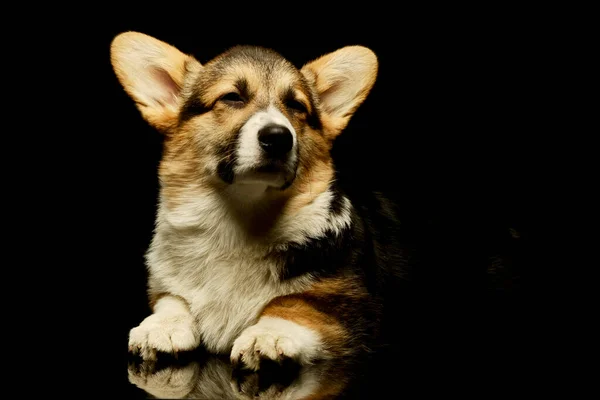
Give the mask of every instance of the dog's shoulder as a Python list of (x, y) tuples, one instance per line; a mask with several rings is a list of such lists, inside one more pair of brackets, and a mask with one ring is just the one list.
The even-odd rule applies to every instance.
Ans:
[(290, 242), (273, 253), (282, 266), (282, 279), (290, 279), (308, 273), (321, 279), (334, 278), (341, 276), (353, 276), (357, 279), (369, 281), (382, 281), (377, 275), (385, 274), (397, 278), (402, 275), (402, 268), (406, 260), (406, 249), (402, 244), (401, 225), (397, 203), (383, 192), (361, 188), (349, 189), (335, 180), (329, 187), (329, 203), (326, 209), (327, 225), (318, 236), (307, 236), (302, 242)]

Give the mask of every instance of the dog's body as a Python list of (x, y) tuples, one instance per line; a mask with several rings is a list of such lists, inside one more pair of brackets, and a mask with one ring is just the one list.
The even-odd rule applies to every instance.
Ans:
[(111, 56), (117, 76), (147, 121), (166, 135), (160, 171), (161, 191), (155, 234), (147, 256), (150, 301), (154, 312), (130, 333), (130, 349), (148, 359), (155, 358), (157, 350), (170, 353), (193, 349), (201, 344), (212, 352), (230, 354), (233, 362), (257, 370), (261, 356), (276, 360), (288, 356), (303, 364), (332, 357), (351, 357), (374, 346), (380, 338), (388, 294), (394, 292), (404, 265), (404, 256), (397, 244), (397, 224), (392, 205), (378, 194), (366, 194), (361, 202), (351, 198), (338, 187), (330, 152), (333, 141), (344, 129), (354, 111), (363, 102), (375, 81), (378, 60), (370, 50), (359, 46), (346, 47), (315, 60), (298, 70), (274, 51), (251, 47), (236, 47), (204, 65), (164, 43), (140, 33), (120, 34), (113, 42)]

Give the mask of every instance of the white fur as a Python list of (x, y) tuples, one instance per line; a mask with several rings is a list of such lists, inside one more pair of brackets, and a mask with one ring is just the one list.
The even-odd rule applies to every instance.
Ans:
[[(227, 249), (236, 248), (245, 243), (246, 235), (230, 217), (230, 213), (220, 196), (213, 193), (208, 194), (200, 193), (194, 194), (194, 190), (190, 188), (192, 194), (186, 202), (172, 209), (168, 209), (163, 206), (159, 206), (157, 233), (163, 230), (186, 230), (194, 228), (199, 228), (212, 236), (210, 244), (218, 249)], [(321, 238), (329, 229), (338, 234), (350, 225), (352, 205), (348, 198), (342, 197), (343, 206), (340, 213), (336, 215), (331, 214), (330, 207), (333, 197), (333, 193), (327, 189), (295, 214), (281, 216), (273, 230), (272, 236), (277, 239), (274, 243), (284, 246), (290, 242), (301, 244), (305, 243), (309, 238)], [(228, 194), (245, 196), (256, 195), (253, 185), (237, 185), (232, 185)]]
[(263, 307), (273, 298), (288, 294), (301, 292), (309, 288), (313, 280), (311, 276), (303, 276), (283, 282), (279, 280), (279, 266), (265, 258), (266, 254), (276, 248), (284, 249), (291, 242), (302, 243), (310, 237), (322, 237), (328, 229), (338, 233), (350, 223), (350, 203), (346, 198), (342, 213), (333, 217), (328, 209), (333, 195), (328, 191), (323, 192), (311, 203), (292, 215), (283, 215), (277, 222), (269, 238), (251, 238), (231, 215), (231, 211), (216, 193), (195, 192), (190, 187), (190, 196), (185, 203), (171, 210), (160, 203), (155, 234), (147, 256), (151, 289), (180, 296), (188, 303), (202, 342), (211, 351), (226, 353), (230, 351), (233, 343), (243, 330), (254, 323)]
[(189, 350), (193, 349), (199, 345), (199, 337), (195, 323), (184, 302), (179, 299), (169, 296), (159, 299), (154, 309), (154, 313), (146, 318), (138, 327), (131, 329), (129, 337), (129, 347), (131, 351), (138, 353), (145, 359), (156, 359), (156, 352), (157, 350), (169, 353), (185, 350)]
[[(212, 218), (221, 218), (221, 224), (212, 231), (203, 227), (193, 228), (189, 231), (165, 229), (158, 231), (153, 242), (148, 258), (153, 281), (158, 282), (160, 292), (164, 290), (178, 295), (186, 299), (199, 327), (202, 342), (210, 351), (225, 352), (229, 351), (234, 340), (244, 328), (254, 323), (261, 309), (273, 298), (306, 289), (311, 281), (309, 277), (293, 280), (287, 283), (280, 283), (272, 277), (270, 271), (277, 268), (265, 261), (257, 245), (247, 244), (243, 235), (232, 220), (223, 216), (223, 210), (211, 208), (218, 213)], [(207, 213), (207, 219), (211, 219), (211, 214)]]
[(261, 317), (258, 323), (246, 329), (234, 342), (231, 354), (232, 363), (242, 361), (249, 369), (258, 370), (261, 356), (276, 360), (285, 356), (296, 360), (302, 365), (310, 364), (318, 355), (322, 355), (322, 344), (319, 333), (306, 327), (285, 319), (272, 317)]
[(329, 208), (333, 197), (332, 191), (327, 190), (315, 198), (312, 203), (304, 207), (296, 214), (292, 216), (282, 218), (275, 230), (277, 236), (284, 238), (282, 245), (278, 247), (284, 249), (288, 243), (293, 242), (299, 244), (303, 244), (311, 238), (322, 238), (328, 230), (337, 235), (350, 225), (351, 217), (351, 204), (348, 198), (344, 197), (342, 198), (343, 205), (340, 213), (336, 215), (332, 214)]

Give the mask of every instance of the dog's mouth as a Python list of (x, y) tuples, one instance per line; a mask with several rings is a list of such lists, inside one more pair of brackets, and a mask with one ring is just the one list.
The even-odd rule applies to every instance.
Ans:
[(277, 160), (273, 160), (248, 168), (240, 169), (235, 171), (232, 183), (235, 184), (263, 184), (267, 186), (277, 188), (282, 190), (290, 186), (293, 182), (296, 176), (296, 171), (297, 167), (296, 163), (291, 164), (291, 163)]

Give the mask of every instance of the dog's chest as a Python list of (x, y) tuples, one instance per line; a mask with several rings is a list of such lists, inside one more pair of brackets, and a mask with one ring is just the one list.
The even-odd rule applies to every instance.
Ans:
[(183, 297), (188, 303), (192, 312), (196, 318), (202, 342), (209, 350), (219, 352), (229, 352), (233, 342), (245, 328), (253, 324), (264, 306), (275, 297), (301, 291), (308, 287), (309, 277), (302, 278), (287, 282), (278, 281), (272, 276), (272, 271), (275, 267), (274, 262), (260, 255), (253, 255), (246, 252), (217, 253), (213, 251), (210, 255), (199, 254), (178, 259), (177, 267), (165, 269), (159, 274), (163, 284), (169, 292)]
[[(233, 342), (245, 328), (253, 324), (264, 306), (275, 297), (307, 290), (312, 282), (312, 278), (306, 275), (283, 281), (276, 278), (280, 272), (275, 260), (268, 257), (268, 248), (272, 248), (274, 241), (256, 243), (256, 238), (249, 238), (246, 231), (240, 228), (219, 199), (208, 196), (200, 196), (194, 200), (184, 204), (173, 210), (161, 206), (156, 233), (148, 255), (148, 263), (153, 281), (161, 291), (181, 296), (187, 301), (196, 319), (203, 344), (211, 351), (226, 352), (230, 350)], [(272, 229), (277, 243), (303, 243), (310, 238), (320, 238), (328, 231), (336, 233), (350, 224), (350, 203), (344, 199), (341, 209), (335, 216), (331, 214), (332, 193), (327, 190), (297, 213), (282, 217)]]

